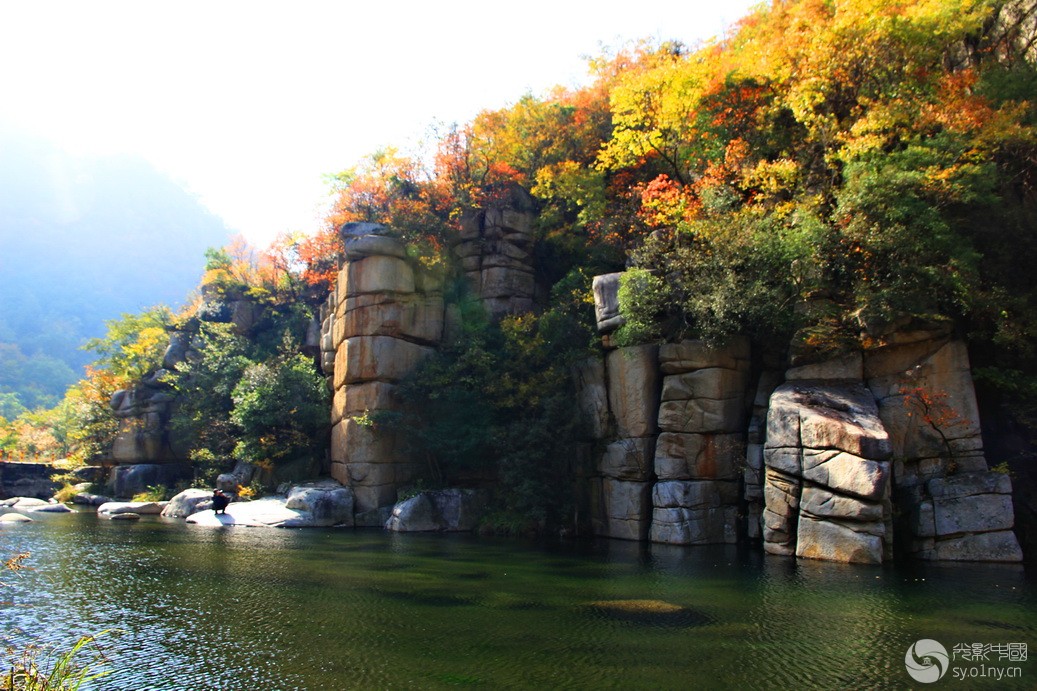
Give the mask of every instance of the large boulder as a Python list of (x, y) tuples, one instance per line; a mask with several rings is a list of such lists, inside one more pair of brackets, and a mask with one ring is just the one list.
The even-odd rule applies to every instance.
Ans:
[(385, 525), (386, 529), (395, 532), (461, 532), (474, 530), (487, 509), (487, 498), (484, 492), (476, 490), (448, 489), (421, 492), (417, 495), (397, 504)]
[(14, 512), (8, 513), (0, 513), (0, 524), (28, 523), (34, 520), (20, 513)]
[(102, 495), (95, 494), (85, 491), (81, 491), (74, 495), (72, 499), (72, 504), (97, 507), (103, 504), (113, 501), (112, 498)]
[(112, 515), (124, 513), (134, 513), (140, 515), (160, 515), (167, 506), (168, 502), (163, 501), (161, 502), (110, 502), (100, 505), (97, 510), (97, 514), (107, 514)]
[(62, 503), (54, 503), (35, 507), (28, 510), (31, 513), (69, 513), (72, 511), (69, 507)]
[(208, 490), (197, 488), (190, 488), (179, 493), (171, 499), (161, 513), (164, 518), (185, 518), (195, 513), (211, 508), (212, 492)]
[(776, 554), (795, 554), (800, 557), (860, 563), (879, 563), (889, 556), (891, 543), (887, 528), (892, 511), (888, 501), (892, 448), (871, 393), (861, 384), (846, 380), (835, 382), (797, 380), (778, 387), (771, 396), (764, 449), (765, 472), (763, 529), (766, 551)]
[[(352, 526), (354, 522), (354, 496), (352, 491), (333, 480), (325, 480), (292, 487), (287, 496), (285, 507), (308, 515), (308, 525), (323, 526)], [(297, 521), (288, 521), (285, 526), (295, 525)]]
[(625, 323), (625, 319), (620, 313), (619, 299), (618, 295), (623, 272), (594, 276), (592, 286), (595, 303), (595, 313), (598, 333), (608, 333), (617, 329)]
[(233, 493), (238, 493), (240, 487), (249, 485), (255, 475), (256, 467), (250, 463), (238, 461), (230, 472), (226, 473), (221, 473), (217, 478), (216, 483), (216, 487), (224, 492)]
[(40, 507), (49, 505), (51, 502), (41, 499), (33, 497), (13, 497), (0, 504), (4, 507), (19, 511), (25, 511)]

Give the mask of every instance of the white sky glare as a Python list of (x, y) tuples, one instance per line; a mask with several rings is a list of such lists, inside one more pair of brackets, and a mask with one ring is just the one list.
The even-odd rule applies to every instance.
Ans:
[(757, 3), (745, 1), (656, 0), (647, 5), (633, 1), (533, 0), (511, 4), (468, 1), (410, 2), (405, 0), (252, 2), (209, 0), (198, 2), (0, 0), (0, 117), (79, 154), (139, 154), (192, 191), (233, 230), (264, 246), (281, 230), (314, 230), (327, 197), (321, 175), (349, 168), (365, 155), (390, 144), (405, 150), (415, 145), (433, 123), (467, 122), (480, 110), (505, 106), (528, 92), (539, 94), (556, 84), (574, 85), (586, 78), (585, 58), (635, 39), (681, 40), (692, 44), (723, 33)]

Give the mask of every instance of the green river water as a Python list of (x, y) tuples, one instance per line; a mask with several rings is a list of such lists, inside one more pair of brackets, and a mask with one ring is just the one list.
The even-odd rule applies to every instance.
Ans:
[[(488, 688), (776, 688), (1037, 688), (1037, 663), (999, 660), (998, 646), (1021, 642), (1031, 655), (1037, 645), (1037, 583), (1020, 567), (959, 565), (851, 566), (767, 557), (754, 548), (712, 547), (682, 548), (602, 540), (541, 543), (451, 535), (395, 535), (376, 530), (203, 528), (153, 517), (135, 523), (104, 521), (89, 513), (43, 516), (36, 523), (0, 526), (0, 558), (29, 551), (28, 570), (0, 576), (4, 642), (20, 646), (32, 639), (65, 646), (82, 634), (117, 628), (121, 633), (104, 637), (112, 674), (90, 687), (96, 689), (342, 689), (483, 687)], [(936, 639), (950, 651), (961, 644), (987, 646), (988, 663), (955, 659), (946, 677), (931, 686), (914, 682), (904, 668), (905, 651), (918, 639)], [(985, 676), (954, 678), (955, 673)]]

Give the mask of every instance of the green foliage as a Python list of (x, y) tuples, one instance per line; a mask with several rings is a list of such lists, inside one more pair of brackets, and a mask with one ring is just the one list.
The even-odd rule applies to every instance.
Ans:
[(319, 459), (329, 424), (329, 401), (325, 382), (315, 371), (312, 362), (300, 355), (284, 355), (272, 361), (251, 364), (244, 371), (232, 394), (233, 406), (230, 418), (240, 431), (233, 451), (235, 458), (258, 464), (269, 463), (276, 467), (301, 459)]
[(59, 488), (53, 495), (53, 499), (61, 503), (67, 503), (71, 502), (75, 495), (79, 493), (75, 486), (79, 484), (79, 480), (71, 473), (59, 473), (51, 476), (51, 481), (60, 484)]
[(224, 469), (224, 462), (220, 459), (208, 448), (198, 448), (191, 451), (189, 456), (193, 469), (193, 479), (191, 486), (196, 488), (209, 489), (216, 485), (216, 481), (219, 475)]
[(136, 381), (159, 368), (168, 341), (167, 330), (172, 320), (172, 314), (167, 307), (159, 306), (147, 309), (138, 314), (123, 314), (120, 319), (106, 321), (107, 332), (105, 338), (89, 339), (84, 347), (98, 354), (96, 364), (121, 377)]
[(856, 317), (867, 330), (880, 336), (888, 325), (903, 317), (936, 315), (961, 316), (969, 310), (972, 295), (976, 292), (978, 257), (966, 235), (955, 227), (954, 211), (968, 205), (987, 204), (991, 198), (991, 181), (996, 176), (991, 163), (969, 162), (959, 142), (941, 135), (887, 154), (871, 154), (846, 164), (844, 185), (839, 193), (836, 214), (842, 227), (844, 274), (852, 283), (844, 288), (851, 293)]
[(414, 456), (428, 461), (433, 482), (455, 485), (494, 479), (503, 513), (518, 516), (540, 528), (565, 521), (570, 500), (568, 480), (575, 420), (570, 367), (589, 353), (593, 330), (589, 277), (576, 271), (555, 287), (552, 307), (539, 316), (531, 314), (506, 317), (498, 324), (488, 324), (481, 313), (473, 324), (466, 324), (466, 337), (430, 356), (398, 389), (408, 408), (394, 426), (406, 434)]
[(614, 339), (616, 346), (623, 347), (658, 341), (661, 336), (661, 317), (667, 310), (667, 306), (671, 299), (671, 294), (665, 281), (661, 278), (642, 268), (634, 268), (623, 273), (618, 292), (620, 311), (626, 322), (615, 332)]
[(110, 670), (95, 671), (107, 664), (108, 659), (97, 642), (98, 637), (110, 633), (106, 631), (96, 635), (81, 636), (72, 646), (65, 650), (33, 645), (28, 646), (20, 651), (7, 648), (7, 670), (0, 678), (0, 691), (76, 691), (84, 685), (110, 675)]
[(717, 344), (736, 334), (748, 334), (761, 341), (787, 341), (796, 324), (795, 301), (806, 289), (803, 283), (804, 268), (817, 261), (813, 254), (824, 228), (809, 215), (782, 216), (747, 211), (717, 219), (704, 219), (681, 225), (676, 231), (653, 234), (633, 256), (642, 270), (634, 272), (621, 288), (621, 308), (628, 321), (617, 336), (625, 342), (643, 342), (656, 339), (661, 334), (675, 339), (692, 334)]
[(17, 393), (0, 393), (0, 418), (13, 419), (26, 412), (27, 409), (21, 402)]
[(200, 358), (180, 365), (180, 373), (173, 382), (179, 401), (171, 421), (172, 432), (189, 453), (205, 452), (225, 458), (229, 457), (236, 443), (237, 430), (229, 417), (234, 406), (233, 393), (247, 368), (254, 363), (248, 356), (249, 344), (245, 339), (235, 333), (231, 325), (202, 322), (198, 333)]
[(146, 490), (136, 494), (132, 497), (131, 501), (136, 502), (160, 502), (170, 499), (170, 489), (161, 485), (148, 486)]

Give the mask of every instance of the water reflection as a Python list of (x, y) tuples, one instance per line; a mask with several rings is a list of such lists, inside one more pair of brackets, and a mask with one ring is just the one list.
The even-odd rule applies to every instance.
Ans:
[(34, 572), (15, 579), (8, 598), (26, 607), (4, 606), (5, 639), (16, 642), (35, 637), (58, 642), (116, 626), (127, 633), (111, 644), (116, 674), (104, 681), (104, 689), (177, 688), (332, 688), (476, 684), (523, 687), (684, 687), (702, 684), (714, 687), (901, 687), (909, 684), (903, 668), (904, 649), (916, 639), (1036, 643), (1037, 601), (1034, 584), (1020, 567), (945, 565), (862, 567), (772, 557), (743, 546), (687, 548), (603, 540), (541, 544), (464, 536), (396, 535), (376, 531), (209, 529), (149, 518), (129, 525), (80, 514), (0, 532), (0, 555), (31, 550)]

